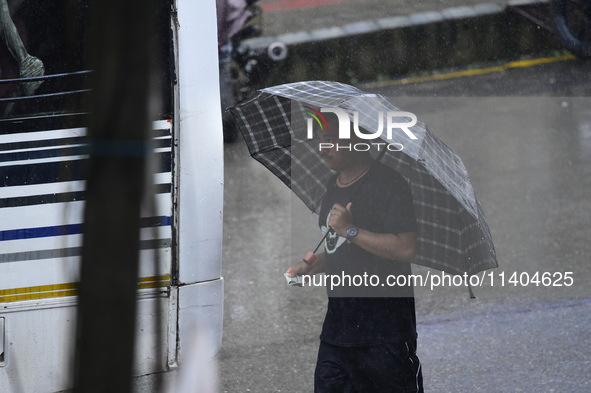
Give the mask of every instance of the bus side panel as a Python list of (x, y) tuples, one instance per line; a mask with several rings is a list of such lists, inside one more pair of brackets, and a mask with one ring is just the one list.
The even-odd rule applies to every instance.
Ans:
[(186, 360), (191, 355), (196, 355), (192, 349), (199, 335), (204, 335), (208, 344), (201, 354), (205, 359), (212, 358), (217, 354), (221, 345), (223, 321), (223, 299), (224, 283), (223, 278), (216, 280), (184, 286), (179, 288), (179, 335), (181, 339), (180, 343), (179, 354), (180, 361)]
[[(84, 128), (50, 130), (38, 129), (0, 135), (0, 170), (5, 175), (0, 181), (0, 344), (0, 392), (54, 392), (72, 388), (76, 314), (76, 293), (79, 277), (85, 192), (85, 183), (78, 170), (88, 158), (87, 142), (82, 137), (87, 134)], [(176, 348), (176, 335), (171, 338), (170, 326), (176, 326), (176, 304), (170, 301), (172, 242), (172, 146), (171, 123), (165, 120), (154, 123), (154, 192), (142, 208), (140, 258), (138, 289), (137, 337), (134, 364), (134, 376), (166, 371), (168, 356), (176, 360), (176, 351), (169, 351), (169, 342)], [(117, 279), (117, 271), (111, 275)]]
[(189, 284), (217, 279), (221, 278), (221, 269), (223, 190), (223, 141), (218, 69), (216, 12), (214, 1), (201, 2), (190, 0), (179, 0), (177, 4), (179, 21), (177, 54), (178, 68), (178, 136), (179, 156), (177, 160), (179, 189), (178, 201), (179, 283)]
[[(137, 376), (151, 374), (167, 370), (167, 359), (168, 355), (167, 346), (167, 341), (169, 325), (169, 311), (170, 300), (167, 295), (159, 297), (142, 299), (138, 300), (138, 307), (136, 325), (136, 335), (134, 365), (134, 375)], [(170, 344), (176, 345), (176, 336)]]
[(72, 369), (74, 352), (73, 347), (76, 322), (76, 309), (72, 299), (69, 306), (45, 308), (4, 313), (0, 313), (0, 318), (4, 318), (4, 337), (5, 347), (3, 366), (0, 366), (0, 392), (34, 392), (38, 393), (55, 392), (72, 387), (73, 377)]
[[(47, 393), (65, 390), (73, 387), (74, 341), (76, 325), (76, 309), (75, 296), (58, 300), (42, 300), (35, 304), (20, 302), (11, 305), (14, 309), (9, 312), (0, 312), (0, 338), (4, 343), (0, 356), (0, 392), (24, 392)], [(151, 374), (167, 370), (167, 346), (164, 338), (168, 336), (169, 322), (169, 298), (165, 296), (150, 297), (139, 299), (137, 312), (135, 354), (133, 367), (135, 376)], [(176, 345), (176, 340), (171, 344)]]

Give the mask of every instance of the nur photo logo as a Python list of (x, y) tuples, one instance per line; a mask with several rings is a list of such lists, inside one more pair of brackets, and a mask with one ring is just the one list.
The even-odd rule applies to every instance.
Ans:
[[(393, 143), (384, 141), (381, 137), (384, 130), (384, 123), (386, 128), (385, 137), (387, 141), (393, 140), (393, 130), (398, 129), (402, 130), (406, 136), (412, 140), (416, 140), (417, 138), (410, 129), (417, 123), (417, 116), (410, 112), (394, 111), (382, 112), (378, 112), (377, 126), (377, 130), (369, 130), (365, 128), (360, 129), (359, 122), (359, 115), (358, 111), (353, 111), (353, 121), (351, 121), (347, 112), (339, 108), (320, 108), (320, 111), (310, 107), (305, 106), (306, 112), (310, 117), (307, 118), (307, 139), (313, 139), (314, 135), (314, 121), (321, 130), (329, 130), (329, 125), (322, 113), (332, 113), (336, 115), (338, 120), (338, 141), (345, 141), (351, 139), (351, 123), (353, 126), (353, 131), (355, 136), (360, 139), (373, 142), (341, 143), (323, 142), (319, 143), (319, 150), (335, 148), (338, 150), (344, 150), (367, 151), (375, 146), (379, 152), (384, 145), (389, 151), (401, 151), (405, 147), (400, 143), (395, 142)], [(408, 119), (409, 121), (400, 122)]]

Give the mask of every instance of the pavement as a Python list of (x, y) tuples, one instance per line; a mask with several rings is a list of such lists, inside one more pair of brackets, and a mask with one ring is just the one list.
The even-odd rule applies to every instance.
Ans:
[(260, 0), (258, 3), (263, 11), (263, 35), (269, 37), (277, 37), (285, 34), (324, 29), (336, 26), (343, 26), (354, 23), (398, 17), (403, 17), (415, 14), (431, 12), (440, 12), (447, 9), (452, 9), (460, 7), (471, 7), (499, 3), (492, 0), (434, 0), (412, 1), (390, 0), (310, 0), (306, 1), (298, 0)]
[[(288, 58), (271, 69), (263, 86), (306, 80), (319, 79), (353, 83), (425, 73), (448, 68), (469, 67), (485, 62), (495, 62), (543, 53), (562, 50), (562, 45), (552, 31), (550, 4), (547, 0), (513, 0), (506, 2), (490, 2), (479, 0), (430, 0), (418, 2), (404, 2), (397, 0), (266, 0), (260, 2), (263, 12), (263, 36), (247, 41), (250, 46), (262, 49), (277, 41), (287, 45), (289, 52)], [(533, 22), (523, 14), (535, 17), (540, 23)]]

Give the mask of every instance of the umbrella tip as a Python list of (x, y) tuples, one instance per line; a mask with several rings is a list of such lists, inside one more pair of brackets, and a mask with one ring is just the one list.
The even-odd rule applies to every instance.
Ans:
[(476, 298), (473, 292), (472, 287), (468, 281), (468, 289), (470, 297), (470, 299), (476, 299)]

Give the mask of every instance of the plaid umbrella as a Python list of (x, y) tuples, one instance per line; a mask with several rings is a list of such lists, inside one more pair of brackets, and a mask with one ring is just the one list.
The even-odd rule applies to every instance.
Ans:
[[(388, 139), (385, 126), (381, 135), (382, 149), (386, 149), (386, 144), (404, 148), (400, 151), (387, 151), (379, 161), (399, 172), (411, 186), (418, 227), (418, 235), (414, 263), (433, 268), (452, 274), (475, 274), (486, 269), (498, 267), (493, 242), (481, 205), (475, 196), (466, 170), (461, 160), (454, 151), (435, 136), (425, 124), (418, 121), (407, 129), (417, 139), (411, 139), (400, 132)], [(255, 97), (230, 109), (246, 141), (250, 154), (278, 177), (314, 212), (318, 213), (327, 183), (334, 173), (326, 167), (318, 151), (318, 141), (308, 138), (306, 127), (311, 107), (343, 109), (354, 121), (354, 113), (358, 113), (358, 125), (367, 130), (379, 130), (379, 112), (401, 111), (381, 95), (366, 93), (354, 87), (336, 82), (311, 81), (288, 84), (264, 89)], [(370, 149), (375, 159), (379, 149)], [(408, 122), (407, 118), (400, 118), (400, 123)]]

